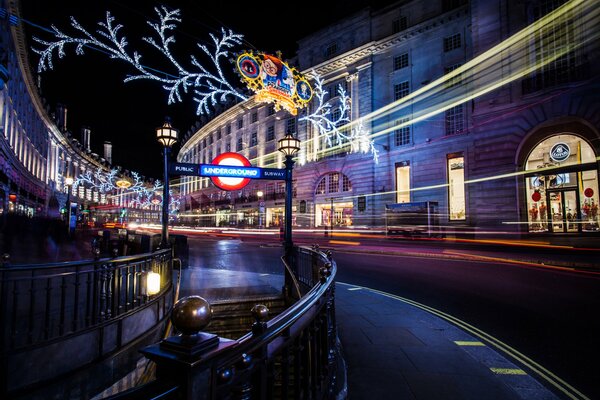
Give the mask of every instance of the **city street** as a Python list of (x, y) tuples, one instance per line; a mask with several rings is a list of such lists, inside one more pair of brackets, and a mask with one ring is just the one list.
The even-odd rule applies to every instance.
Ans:
[[(512, 254), (496, 250), (468, 248), (457, 249), (452, 257), (436, 246), (417, 244), (411, 251), (410, 242), (387, 247), (390, 255), (365, 253), (375, 246), (334, 246), (334, 258), (338, 264), (338, 281), (380, 290), (427, 305), (452, 316), (487, 333), (551, 372), (591, 398), (598, 398), (600, 394), (596, 381), (600, 369), (596, 362), (600, 354), (597, 338), (600, 334), (600, 324), (595, 316), (600, 303), (600, 275), (591, 272), (536, 266), (530, 263), (519, 263), (517, 250)], [(282, 251), (277, 243), (251, 238), (238, 239), (189, 236), (190, 268), (213, 268), (264, 273), (281, 273), (280, 267), (272, 262)], [(582, 263), (594, 264), (595, 254), (577, 255)], [(555, 257), (546, 251), (532, 252), (520, 255), (539, 258), (546, 252), (547, 258)], [(414, 255), (418, 249), (420, 256), (402, 255), (398, 252), (391, 252), (394, 248)], [(458, 253), (466, 254), (461, 260)], [(478, 255), (475, 259), (468, 254)]]

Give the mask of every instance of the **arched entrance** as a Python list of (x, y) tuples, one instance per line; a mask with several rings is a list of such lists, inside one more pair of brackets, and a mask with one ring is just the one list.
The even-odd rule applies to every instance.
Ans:
[(587, 141), (579, 136), (571, 134), (558, 134), (549, 137), (536, 144), (528, 156), (525, 165), (526, 172), (525, 181), (528, 221), (528, 228), (530, 232), (572, 233), (599, 231), (598, 206), (598, 170), (595, 151)]

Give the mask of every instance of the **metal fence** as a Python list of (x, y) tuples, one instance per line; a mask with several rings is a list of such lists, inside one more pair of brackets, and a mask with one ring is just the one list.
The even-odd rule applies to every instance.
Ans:
[(146, 291), (146, 279), (150, 271), (160, 274), (161, 291), (157, 296), (172, 288), (172, 253), (169, 248), (158, 252), (139, 255), (87, 261), (37, 265), (23, 265), (0, 268), (0, 322), (2, 326), (0, 341), (3, 352), (21, 349), (59, 339), (110, 321), (132, 312), (153, 299)]
[(316, 248), (296, 248), (288, 260), (295, 279), (301, 283), (301, 297), (282, 313), (267, 322), (263, 312), (252, 310), (257, 321), (249, 328), (251, 332), (237, 340), (219, 339), (216, 346), (190, 356), (174, 350), (163, 342), (144, 349), (142, 353), (157, 364), (157, 380), (149, 384), (112, 397), (114, 399), (151, 398), (172, 399), (316, 399), (335, 398), (339, 359), (334, 300), (334, 282), (336, 266), (330, 255), (320, 251)]

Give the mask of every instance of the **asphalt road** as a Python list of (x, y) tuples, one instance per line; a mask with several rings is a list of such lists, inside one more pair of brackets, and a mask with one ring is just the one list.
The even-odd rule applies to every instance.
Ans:
[[(600, 321), (597, 314), (600, 309), (600, 275), (506, 263), (495, 260), (487, 261), (439, 257), (431, 251), (432, 256), (418, 257), (402, 255), (360, 254), (360, 246), (351, 247), (352, 254), (340, 249), (334, 252), (334, 258), (338, 264), (338, 281), (369, 287), (398, 295), (440, 310), (476, 327), (493, 336), (547, 369), (592, 399), (600, 399), (600, 386), (597, 382), (600, 370)], [(274, 243), (262, 243), (253, 240), (217, 239), (190, 237), (190, 265), (268, 273), (281, 273), (279, 264), (274, 262), (281, 254), (281, 248)], [(486, 254), (501, 258), (507, 256), (503, 252), (487, 249)]]

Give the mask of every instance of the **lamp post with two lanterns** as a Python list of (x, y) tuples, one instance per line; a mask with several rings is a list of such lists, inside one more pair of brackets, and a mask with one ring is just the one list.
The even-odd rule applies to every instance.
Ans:
[(178, 137), (178, 130), (172, 127), (171, 124), (170, 118), (167, 117), (161, 127), (156, 128), (156, 137), (163, 147), (164, 161), (164, 175), (162, 207), (162, 229), (161, 242), (160, 244), (161, 248), (165, 248), (169, 246), (168, 230), (169, 214), (169, 181), (168, 168), (169, 156), (171, 148), (177, 141)]
[(286, 169), (286, 196), (285, 201), (284, 230), (284, 249), (286, 257), (289, 256), (293, 245), (292, 238), (292, 172), (294, 163), (293, 158), (300, 149), (300, 141), (288, 133), (286, 136), (278, 141), (278, 150), (284, 154), (285, 158), (284, 164)]

